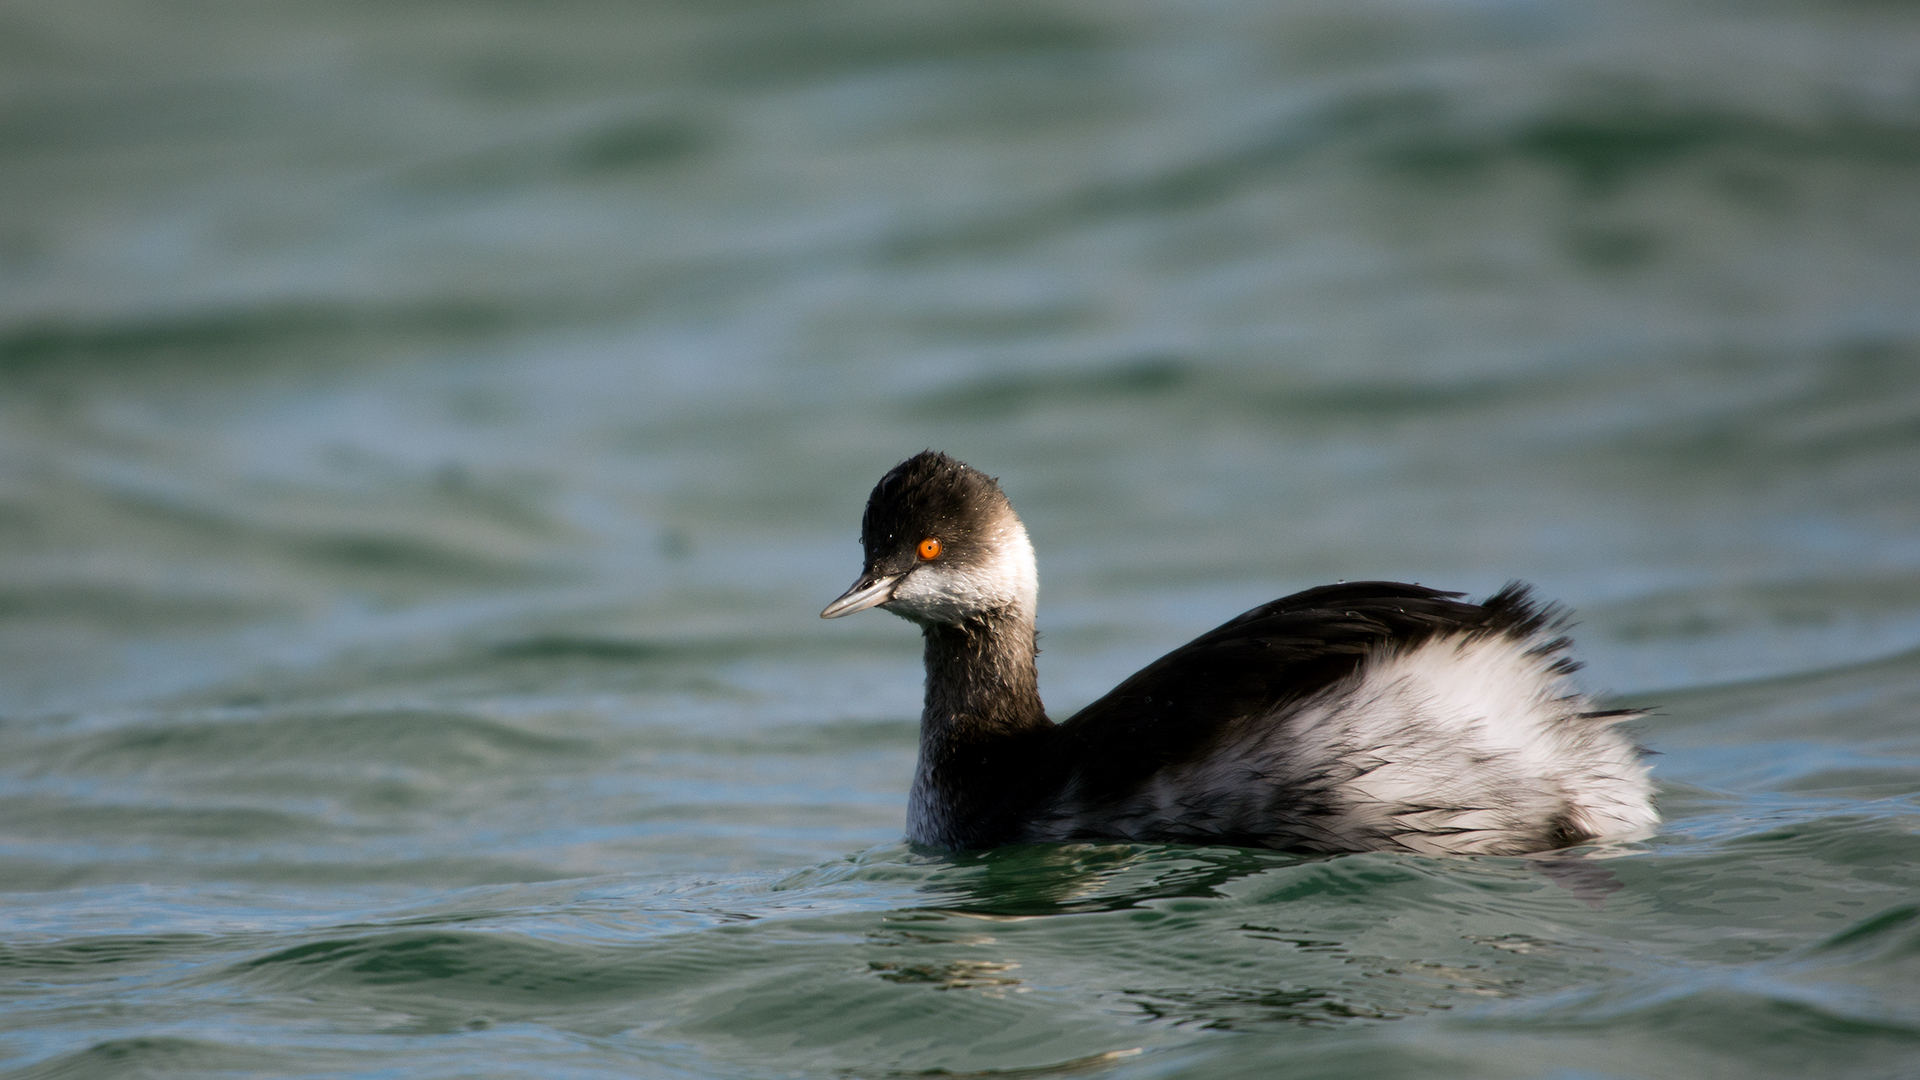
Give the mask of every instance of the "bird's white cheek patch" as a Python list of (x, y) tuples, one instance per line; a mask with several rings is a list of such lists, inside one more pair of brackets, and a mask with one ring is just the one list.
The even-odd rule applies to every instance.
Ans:
[(958, 622), (970, 615), (1004, 605), (1004, 601), (995, 593), (993, 576), (976, 570), (957, 571), (942, 567), (922, 566), (910, 573), (894, 590), (893, 599), (883, 606), (888, 610), (913, 620), (949, 623)]
[(885, 609), (919, 622), (955, 623), (986, 611), (1011, 608), (1031, 613), (1037, 602), (1037, 569), (1030, 541), (1017, 519), (1009, 515), (994, 536), (990, 555), (983, 564), (963, 567), (936, 562), (916, 567), (899, 583)]

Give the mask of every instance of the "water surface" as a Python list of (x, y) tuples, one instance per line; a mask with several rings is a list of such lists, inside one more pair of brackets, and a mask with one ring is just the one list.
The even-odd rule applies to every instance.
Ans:
[[(1905, 1077), (1920, 1071), (1920, 204), (1920, 23), (1910, 5), (1861, 3), (986, 3), (140, 4), (82, 0), (0, 6), (0, 964), (0, 1076), (302, 1076)], [(1043, 693), (1062, 717), (1162, 651), (1266, 598), (1333, 579), (1398, 578), (1485, 594), (1517, 576), (1578, 608), (1588, 686), (1646, 706), (1666, 831), (1572, 859), (1307, 857), (1219, 848), (1068, 844), (949, 856), (900, 844), (920, 685), (912, 628), (878, 613), (824, 625), (814, 615), (855, 576), (859, 507), (884, 468), (931, 445), (1000, 475), (1040, 548)]]

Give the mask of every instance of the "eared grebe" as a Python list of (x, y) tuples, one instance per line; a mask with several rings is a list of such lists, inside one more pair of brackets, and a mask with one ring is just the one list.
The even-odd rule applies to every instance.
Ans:
[(1479, 606), (1419, 585), (1359, 581), (1310, 589), (1255, 608), (1160, 658), (1063, 723), (1050, 722), (1038, 695), (1035, 656), (1036, 563), (1028, 535), (994, 478), (930, 450), (895, 466), (872, 491), (861, 526), (866, 566), (855, 584), (821, 613), (831, 619), (877, 605), (921, 625), (925, 639), (926, 693), (907, 832), (914, 843), (959, 849), (1019, 842), (1097, 839), (1233, 844), (1312, 852), (1532, 853), (1596, 838), (1645, 835), (1658, 821), (1642, 751), (1613, 725), (1642, 713), (1598, 710), (1571, 685), (1564, 614), (1512, 583)]

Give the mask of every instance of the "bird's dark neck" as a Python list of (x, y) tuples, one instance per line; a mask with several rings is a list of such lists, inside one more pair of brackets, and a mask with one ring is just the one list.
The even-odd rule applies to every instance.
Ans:
[(1035, 743), (1054, 727), (1046, 716), (1037, 688), (1035, 628), (1030, 613), (1003, 610), (976, 617), (960, 625), (925, 625), (926, 696), (921, 725), (919, 762), (909, 804), (908, 838), (914, 842), (953, 848), (978, 847), (1005, 841), (1006, 822), (1024, 811), (1032, 793)]
[(932, 624), (925, 627), (926, 696), (923, 717), (923, 746), (927, 737), (969, 739), (1007, 734), (1047, 723), (1037, 686), (1035, 629), (1031, 617), (1015, 612), (994, 612), (959, 625)]

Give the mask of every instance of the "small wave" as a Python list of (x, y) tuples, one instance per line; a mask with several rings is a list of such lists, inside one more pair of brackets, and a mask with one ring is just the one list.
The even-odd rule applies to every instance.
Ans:
[(751, 646), (731, 643), (719, 644), (676, 641), (648, 641), (607, 637), (560, 634), (545, 634), (500, 643), (491, 647), (488, 652), (498, 659), (543, 661), (562, 660), (604, 661), (625, 664), (667, 660), (729, 658), (752, 653)]
[(290, 1068), (309, 1069), (317, 1062), (312, 1054), (296, 1054), (246, 1044), (177, 1036), (147, 1035), (103, 1040), (39, 1062), (24, 1070), (8, 1074), (21, 1080), (79, 1080), (107, 1075), (251, 1075)]
[(900, 18), (868, 11), (858, 13), (808, 12), (803, 16), (761, 12), (705, 45), (700, 70), (706, 80), (723, 84), (756, 86), (836, 78), (864, 70), (917, 67), (935, 63), (1030, 54), (1044, 55), (1091, 49), (1105, 36), (1097, 26), (1056, 13), (1014, 8), (955, 9), (946, 15), (933, 17), (924, 9)]
[(402, 931), (324, 938), (277, 950), (232, 966), (223, 975), (257, 989), (315, 994), (377, 992), (387, 988), (404, 991), (410, 998), (457, 999), (485, 1002), (496, 1010), (549, 1008), (598, 1000), (609, 1003), (632, 1002), (669, 990), (672, 985), (711, 978), (722, 970), (719, 953), (741, 949), (722, 937), (696, 934), (697, 948), (666, 950), (658, 940), (648, 945), (590, 943), (574, 939), (541, 939), (515, 934), (439, 930)]
[(63, 971), (76, 981), (120, 976), (126, 967), (187, 960), (205, 953), (217, 940), (201, 933), (145, 936), (122, 936), (102, 935), (43, 942), (20, 942), (0, 944), (0, 969), (37, 972), (37, 978), (62, 978)]
[(1519, 1024), (1511, 1014), (1493, 1012), (1472, 1027), (1568, 1033), (1582, 1030), (1605, 1033), (1612, 1041), (1666, 1031), (1712, 1033), (1710, 1046), (1724, 1048), (1734, 1039), (1764, 1042), (1775, 1050), (1770, 1063), (1784, 1075), (1841, 1075), (1830, 1070), (1844, 1062), (1860, 1065), (1879, 1059), (1891, 1065), (1890, 1053), (1905, 1058), (1920, 1041), (1920, 1025), (1889, 1016), (1867, 999), (1769, 976), (1736, 977), (1707, 974), (1693, 980), (1691, 985), (1617, 985), (1598, 992), (1575, 992), (1558, 1002), (1516, 1010), (1530, 1015)]
[(1190, 381), (1195, 373), (1189, 365), (1174, 357), (1154, 356), (1083, 370), (993, 375), (928, 395), (919, 404), (919, 411), (930, 416), (974, 415), (989, 416), (1007, 415), (1032, 407), (1070, 403), (1076, 406), (1101, 403), (1117, 397), (1154, 397), (1177, 389)]
[(231, 308), (92, 318), (47, 316), (21, 319), (0, 328), (0, 377), (53, 376), (87, 368), (100, 369), (190, 363), (253, 367), (293, 347), (360, 337), (393, 338), (459, 338), (497, 333), (514, 320), (508, 311), (496, 304), (477, 301), (425, 302), (409, 306), (383, 307), (349, 303), (287, 301)]
[(407, 166), (396, 174), (394, 184), (404, 195), (491, 192), (548, 185), (558, 178), (575, 177), (591, 180), (614, 179), (698, 161), (718, 140), (713, 121), (679, 114), (644, 113), (607, 119), (561, 135), (498, 145)]
[(197, 542), (295, 560), (315, 568), (356, 575), (370, 574), (412, 586), (442, 586), (451, 583), (531, 581), (551, 576), (555, 569), (534, 557), (554, 530), (550, 521), (527, 500), (502, 491), (476, 490), (473, 483), (450, 476), (389, 483), (385, 499), (355, 500), (348, 506), (334, 493), (322, 490), (286, 490), (241, 497), (183, 487), (162, 477), (117, 473), (86, 476), (80, 483), (108, 511), (132, 519), (125, 524), (176, 531)]
[(78, 775), (148, 775), (178, 773), (216, 773), (241, 766), (311, 767), (324, 762), (359, 762), (458, 773), (547, 757), (577, 758), (595, 753), (592, 742), (527, 731), (506, 722), (465, 713), (412, 710), (383, 711), (178, 721), (125, 728), (103, 733), (52, 739), (29, 752), (40, 769)]
[(136, 633), (161, 628), (178, 629), (228, 626), (264, 617), (275, 606), (255, 599), (216, 594), (164, 593), (153, 589), (149, 583), (110, 584), (85, 582), (70, 582), (0, 587), (0, 621), (27, 620), (43, 623), (88, 622)]
[(1844, 954), (1853, 957), (1880, 958), (1886, 957), (1903, 959), (1920, 956), (1920, 906), (1908, 904), (1895, 907), (1868, 918), (1820, 942), (1811, 950), (1814, 955)]
[(1728, 747), (1813, 737), (1836, 743), (1911, 740), (1913, 707), (1920, 704), (1913, 682), (1920, 671), (1920, 649), (1906, 649), (1887, 656), (1711, 685), (1674, 688), (1649, 695), (1661, 703), (1660, 729), (1663, 741), (1688, 745)]

